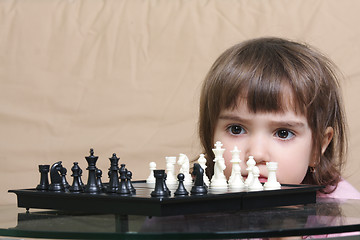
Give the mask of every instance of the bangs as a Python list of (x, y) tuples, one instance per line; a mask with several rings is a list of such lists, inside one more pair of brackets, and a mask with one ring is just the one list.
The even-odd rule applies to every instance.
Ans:
[[(225, 91), (223, 91), (220, 102), (222, 106), (219, 108), (224, 109), (235, 109), (240, 102), (246, 101), (247, 105), (249, 111), (254, 113), (261, 112), (278, 112), (293, 111), (297, 114), (306, 115), (306, 102), (304, 95), (300, 93), (305, 90), (303, 86), (294, 86), (294, 82), (297, 83), (300, 81), (291, 81), (287, 73), (284, 73), (271, 71), (270, 73), (262, 72), (262, 76), (251, 76), (251, 78), (242, 77), (241, 81), (234, 79), (234, 84), (230, 84), (229, 88)], [(227, 80), (231, 82), (231, 78)]]
[(295, 97), (294, 91), (289, 85), (288, 81), (283, 80), (278, 82), (269, 80), (271, 81), (261, 81), (261, 83), (243, 82), (244, 84), (249, 83), (245, 86), (242, 86), (237, 92), (237, 97), (234, 93), (234, 98), (230, 99), (227, 99), (228, 103), (223, 107), (226, 109), (233, 109), (237, 108), (239, 103), (246, 102), (249, 111), (253, 113), (261, 112), (262, 113), (275, 112), (279, 112), (292, 111), (297, 114), (305, 115), (305, 105), (300, 103), (302, 100)]
[(285, 49), (279, 49), (279, 46), (269, 44), (265, 47), (258, 46), (254, 47), (249, 46), (243, 49), (235, 55), (232, 58), (224, 72), (219, 77), (219, 83), (223, 91), (220, 97), (221, 108), (229, 109), (237, 107), (238, 101), (246, 100), (250, 112), (283, 112), (288, 110), (292, 110), (297, 114), (301, 114), (305, 115), (307, 107), (312, 100), (309, 91), (311, 92), (308, 75), (303, 73), (308, 71), (306, 66), (296, 60), (299, 56), (295, 56)]

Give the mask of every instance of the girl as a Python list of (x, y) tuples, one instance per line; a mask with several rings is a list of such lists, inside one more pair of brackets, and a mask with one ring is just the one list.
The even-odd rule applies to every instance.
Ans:
[(341, 178), (341, 171), (345, 161), (345, 156), (347, 147), (346, 126), (338, 80), (332, 62), (317, 51), (306, 45), (279, 38), (261, 38), (244, 42), (234, 46), (224, 52), (215, 62), (207, 75), (203, 84), (200, 101), (199, 133), (202, 146), (207, 158), (207, 172), (209, 176), (213, 175), (214, 157), (212, 150), (216, 141), (221, 141), (226, 150), (224, 156), (226, 164), (225, 174), (228, 178), (231, 173), (231, 156), (230, 152), (236, 145), (241, 151), (241, 169), (243, 177), (247, 174), (245, 162), (251, 154), (254, 157), (260, 170), (261, 178), (265, 182), (267, 177), (266, 162), (271, 161), (278, 162), (277, 178), (280, 183), (297, 184), (313, 184), (326, 186), (319, 194), (323, 196), (347, 198), (360, 198), (360, 193), (347, 182)]

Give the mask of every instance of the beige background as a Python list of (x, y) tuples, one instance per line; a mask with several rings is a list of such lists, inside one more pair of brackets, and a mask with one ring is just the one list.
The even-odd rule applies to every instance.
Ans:
[(228, 47), (242, 40), (262, 36), (279, 36), (310, 43), (324, 52), (339, 66), (345, 77), (343, 84), (346, 108), (350, 129), (350, 147), (349, 162), (344, 176), (359, 189), (360, 117), (359, 103), (360, 77), (360, 54), (359, 1), (317, 0), (207, 0), (104, 0), (50, 0), (0, 0), (0, 164), (0, 204), (16, 203), (15, 195), (7, 193), (7, 189), (34, 188), (39, 182), (38, 164), (50, 164), (61, 160), (69, 172), (73, 162), (78, 161), (85, 172), (86, 162), (84, 158), (92, 146), (99, 157), (97, 166), (106, 172), (109, 165), (109, 159), (114, 151), (133, 173), (135, 179), (145, 179), (148, 174), (148, 162), (156, 161), (159, 168), (165, 168), (164, 157), (170, 155), (186, 154), (191, 158), (197, 158), (199, 150), (196, 130), (200, 84), (215, 58)]

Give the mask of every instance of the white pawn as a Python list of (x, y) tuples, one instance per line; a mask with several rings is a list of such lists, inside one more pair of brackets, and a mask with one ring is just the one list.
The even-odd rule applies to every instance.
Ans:
[(240, 151), (235, 145), (234, 150), (231, 151), (232, 155), (232, 159), (231, 162), (233, 163), (232, 166), (232, 173), (229, 179), (229, 188), (233, 189), (240, 190), (244, 189), (246, 187), (243, 181), (243, 179), (241, 175), (241, 170), (240, 163), (241, 161), (239, 155), (240, 155)]
[(247, 162), (246, 161), (247, 166), (246, 170), (248, 171), (248, 175), (246, 180), (245, 181), (245, 185), (248, 187), (253, 184), (252, 183), (254, 178), (252, 168), (253, 170), (253, 168), (256, 164), (256, 163), (253, 156), (249, 156), (249, 158)]
[(205, 171), (207, 167), (206, 164), (206, 159), (204, 154), (200, 154), (200, 156), (198, 160), (198, 162), (203, 169), (204, 171), (203, 179), (205, 184), (208, 186), (209, 186), (210, 182), (210, 181), (206, 174), (204, 173), (207, 171)]
[(146, 180), (147, 183), (155, 183), (155, 179), (153, 170), (156, 170), (156, 163), (154, 162), (150, 162), (149, 164), (150, 174), (148, 178)]
[(265, 190), (269, 190), (280, 189), (281, 188), (281, 184), (277, 181), (276, 172), (278, 167), (278, 163), (276, 162), (267, 162), (266, 164), (268, 171), (268, 179), (266, 183), (264, 184), (264, 188)]
[(219, 141), (218, 140), (215, 144), (215, 149), (212, 149), (215, 155), (215, 159), (213, 161), (215, 162), (214, 167), (214, 174), (211, 180), (211, 184), (210, 185), (211, 187), (220, 188), (227, 188), (227, 183), (226, 178), (224, 174), (224, 171), (226, 167), (224, 157), (223, 159), (223, 154), (225, 150), (225, 149), (222, 148), (223, 144)]
[(190, 173), (190, 162), (188, 158), (185, 154), (180, 153), (179, 156), (177, 163), (181, 166), (179, 172), (180, 173), (184, 174), (184, 184), (188, 185), (192, 184), (192, 177)]
[(249, 191), (260, 191), (264, 189), (263, 186), (259, 180), (260, 172), (259, 168), (256, 166), (255, 165), (252, 169), (253, 177), (253, 181), (251, 185), (249, 187)]
[(166, 181), (167, 184), (176, 184), (177, 182), (177, 180), (175, 176), (175, 171), (176, 157), (170, 156), (172, 157), (165, 157), (166, 161), (167, 178)]

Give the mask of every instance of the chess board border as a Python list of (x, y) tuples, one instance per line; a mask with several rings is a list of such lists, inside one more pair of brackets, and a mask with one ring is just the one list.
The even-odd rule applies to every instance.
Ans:
[(272, 207), (307, 204), (316, 202), (316, 191), (322, 188), (321, 186), (305, 185), (296, 185), (284, 184), (281, 189), (275, 190), (251, 191), (239, 191), (239, 192), (223, 190), (223, 191), (214, 190), (205, 195), (199, 196), (193, 195), (178, 197), (175, 196), (158, 198), (150, 196), (151, 188), (146, 185), (145, 181), (134, 181), (133, 183), (138, 192), (134, 195), (124, 196), (117, 194), (100, 193), (96, 194), (90, 193), (82, 193), (60, 192), (41, 191), (34, 189), (29, 189), (9, 190), (8, 192), (17, 194), (17, 206), (28, 210), (32, 208), (39, 209), (48, 209), (71, 212), (94, 213), (111, 213), (129, 215), (160, 216), (182, 215), (203, 213), (246, 210)]

